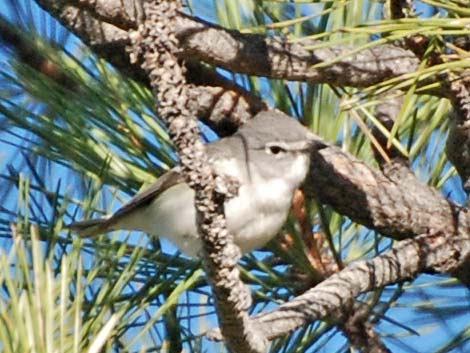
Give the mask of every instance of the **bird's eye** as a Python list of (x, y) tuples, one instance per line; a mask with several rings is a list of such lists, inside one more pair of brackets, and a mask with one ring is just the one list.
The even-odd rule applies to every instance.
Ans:
[(267, 146), (266, 149), (267, 153), (274, 155), (277, 155), (281, 153), (286, 152), (286, 150), (278, 145), (269, 145), (271, 146)]

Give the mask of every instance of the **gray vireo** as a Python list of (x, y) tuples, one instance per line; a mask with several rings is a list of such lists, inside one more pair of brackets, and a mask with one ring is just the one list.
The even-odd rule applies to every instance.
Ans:
[[(226, 201), (224, 207), (229, 232), (233, 234), (235, 242), (243, 253), (262, 247), (277, 234), (286, 220), (291, 204), (294, 192), (300, 185), (306, 176), (309, 166), (309, 155), (312, 149), (324, 146), (320, 139), (295, 120), (280, 112), (271, 110), (260, 113), (240, 128), (234, 135), (206, 145), (206, 152), (214, 172), (218, 175), (225, 175), (238, 181), (239, 188), (238, 194)], [(83, 236), (91, 236), (118, 229), (140, 230), (151, 234), (168, 238), (185, 254), (196, 258), (202, 246), (197, 233), (194, 200), (194, 191), (185, 183), (178, 166), (167, 172), (145, 191), (138, 194), (114, 214), (101, 219), (72, 223), (68, 227)]]

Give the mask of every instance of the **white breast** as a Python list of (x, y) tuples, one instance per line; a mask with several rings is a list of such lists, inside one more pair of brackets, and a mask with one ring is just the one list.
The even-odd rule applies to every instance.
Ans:
[(228, 228), (235, 237), (235, 241), (244, 253), (263, 246), (275, 236), (286, 220), (290, 206), (292, 196), (284, 181), (278, 179), (260, 184), (254, 184), (240, 188), (238, 197), (229, 201), (226, 205), (226, 211)]
[[(273, 179), (267, 181), (255, 173), (250, 174), (249, 182), (244, 182), (237, 196), (225, 203), (225, 212), (229, 231), (234, 235), (235, 241), (244, 253), (263, 246), (276, 235), (286, 220), (290, 207), (294, 190), (291, 178), (303, 178), (297, 168), (293, 168), (281, 177), (283, 178)], [(181, 251), (190, 256), (195, 257), (200, 253), (201, 245), (197, 235), (194, 204), (194, 191), (185, 184), (180, 184), (170, 188), (164, 192), (152, 203), (138, 212), (134, 212), (114, 228), (139, 229), (152, 234), (170, 239)], [(217, 168), (238, 179), (246, 180), (247, 176), (238, 174), (239, 168), (234, 167), (232, 160)]]

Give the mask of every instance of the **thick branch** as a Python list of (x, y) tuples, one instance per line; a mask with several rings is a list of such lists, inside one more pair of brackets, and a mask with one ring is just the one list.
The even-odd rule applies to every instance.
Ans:
[[(348, 45), (338, 45), (320, 49), (308, 50), (299, 44), (291, 43), (285, 39), (257, 34), (243, 34), (234, 30), (228, 30), (191, 17), (182, 15), (179, 19), (178, 24), (177, 35), (181, 43), (182, 51), (181, 55), (196, 58), (207, 63), (213, 64), (235, 72), (244, 74), (297, 81), (306, 81), (312, 83), (326, 83), (343, 86), (366, 87), (403, 74), (413, 72), (417, 69), (419, 62), (412, 52), (392, 45), (383, 45), (361, 51), (353, 55), (346, 55), (356, 48)], [(338, 62), (321, 68), (315, 68), (314, 65), (328, 62), (342, 56), (346, 56)], [(303, 45), (313, 45), (319, 42), (308, 42)]]
[[(419, 61), (412, 52), (392, 45), (382, 45), (345, 57), (334, 64), (321, 68), (314, 68), (314, 64), (325, 63), (342, 56), (355, 49), (351, 46), (340, 45), (309, 51), (298, 44), (288, 43), (285, 39), (248, 34), (227, 30), (183, 14), (178, 14), (176, 18), (177, 36), (181, 42), (179, 56), (192, 63), (186, 78), (189, 83), (195, 82), (198, 86), (197, 91), (193, 98), (196, 103), (198, 117), (223, 135), (231, 134), (237, 126), (250, 118), (265, 107), (264, 103), (257, 97), (236, 85), (230, 84), (218, 74), (208, 74), (208, 70), (202, 70), (200, 64), (194, 64), (197, 59), (232, 71), (253, 75), (292, 80), (304, 80), (314, 83), (324, 83), (362, 87), (366, 86), (407, 73), (414, 73), (418, 66)], [(77, 35), (99, 55), (106, 59), (125, 74), (148, 85), (148, 80), (139, 63), (130, 63), (125, 49), (129, 42), (128, 32), (136, 27), (139, 18), (144, 18), (141, 6), (146, 0), (36, 0), (43, 8), (57, 18), (68, 28)]]
[[(359, 87), (363, 87), (408, 73), (413, 73), (418, 67), (419, 61), (412, 52), (392, 45), (382, 45), (345, 57), (335, 64), (315, 69), (313, 65), (330, 61), (348, 53), (356, 48), (348, 45), (339, 45), (310, 51), (297, 44), (290, 43), (283, 39), (256, 34), (242, 34), (238, 31), (228, 30), (188, 16), (181, 13), (176, 19), (176, 34), (181, 43), (180, 56), (186, 59), (197, 59), (235, 72), (280, 79), (307, 81), (313, 83), (326, 83)], [(36, 0), (43, 8), (57, 18), (67, 27), (77, 35), (97, 53), (134, 78), (145, 81), (145, 75), (138, 65), (130, 65), (124, 48), (128, 43), (128, 31), (135, 27), (137, 10), (139, 1), (135, 0), (120, 1), (116, 0), (87, 1), (71, 0), (66, 1)], [(305, 43), (311, 45), (315, 43)]]
[(262, 332), (270, 339), (283, 335), (309, 323), (330, 317), (337, 317), (341, 315), (341, 311), (350, 308), (357, 296), (361, 293), (379, 288), (389, 284), (414, 278), (420, 273), (429, 271), (431, 272), (450, 273), (457, 270), (459, 265), (467, 261), (470, 254), (470, 238), (464, 238), (440, 235), (436, 236), (422, 235), (415, 239), (411, 239), (401, 242), (385, 254), (369, 261), (359, 261), (352, 264), (339, 273), (330, 277), (304, 294), (281, 306), (273, 312), (259, 315), (254, 318), (258, 330)]
[[(386, 171), (388, 177), (378, 170), (370, 167), (335, 147), (329, 147), (312, 154), (311, 172), (308, 181), (307, 189), (310, 195), (324, 203), (330, 205), (340, 213), (347, 216), (356, 222), (381, 232), (398, 240), (426, 233), (433, 233), (437, 231), (445, 233), (455, 233), (457, 228), (455, 216), (456, 208), (448, 201), (442, 197), (438, 191), (422, 183), (409, 171), (408, 167), (399, 164), (387, 165), (383, 168), (394, 169)], [(468, 225), (463, 226), (468, 231)]]

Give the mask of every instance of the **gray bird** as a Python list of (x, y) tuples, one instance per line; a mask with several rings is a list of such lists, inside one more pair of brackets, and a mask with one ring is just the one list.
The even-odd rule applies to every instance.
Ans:
[(463, 188), (468, 195), (470, 192), (470, 121), (466, 120), (455, 110), (451, 110), (449, 113), (449, 131), (446, 143), (446, 154), (449, 161), (453, 164), (462, 180), (462, 184)]
[[(240, 128), (234, 135), (206, 145), (206, 152), (214, 172), (218, 175), (224, 175), (237, 181), (239, 187), (238, 194), (227, 200), (224, 206), (228, 229), (234, 236), (234, 240), (244, 253), (262, 247), (278, 233), (287, 218), (294, 192), (305, 179), (309, 166), (309, 155), (313, 148), (320, 148), (325, 146), (320, 139), (295, 120), (278, 111), (266, 111), (260, 113)], [(194, 206), (194, 191), (185, 183), (178, 166), (163, 175), (145, 191), (137, 195), (114, 214), (100, 219), (74, 223), (68, 226), (82, 236), (93, 236), (118, 229), (139, 230), (155, 235), (168, 238), (184, 253), (192, 257), (198, 256), (202, 246), (196, 228), (196, 214)]]

